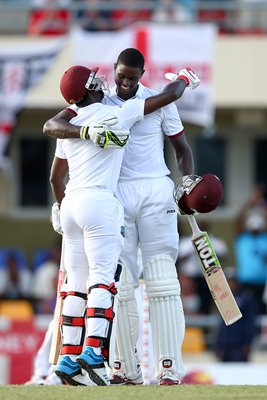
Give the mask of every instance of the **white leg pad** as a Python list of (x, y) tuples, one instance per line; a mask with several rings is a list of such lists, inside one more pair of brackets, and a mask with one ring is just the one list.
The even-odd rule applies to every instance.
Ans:
[(127, 268), (123, 267), (119, 284), (118, 292), (116, 296), (118, 302), (117, 307), (116, 336), (116, 347), (115, 354), (114, 369), (121, 370), (128, 379), (134, 379), (138, 376), (137, 363), (137, 359), (135, 353), (136, 344), (138, 339), (139, 327), (139, 322), (137, 306), (133, 281), (130, 271)]
[[(85, 312), (86, 300), (83, 299), (77, 296), (67, 296), (64, 300), (63, 306), (62, 315), (66, 315), (78, 317), (83, 317)], [(83, 332), (83, 328), (79, 326), (74, 326), (62, 325), (63, 340), (63, 344), (69, 344), (78, 345), (81, 343)]]
[(166, 370), (173, 371), (180, 381), (185, 376), (185, 373), (181, 350), (185, 332), (185, 322), (183, 308), (180, 296), (180, 287), (175, 266), (173, 259), (169, 256), (162, 255), (149, 260), (144, 267), (144, 279), (149, 302), (151, 327), (152, 331), (153, 349), (155, 361), (155, 370), (156, 378), (159, 379)]

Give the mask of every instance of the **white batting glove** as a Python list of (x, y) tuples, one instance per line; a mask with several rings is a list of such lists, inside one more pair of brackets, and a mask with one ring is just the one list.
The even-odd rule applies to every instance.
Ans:
[(180, 70), (178, 74), (171, 73), (167, 73), (165, 74), (165, 78), (169, 80), (174, 81), (178, 79), (184, 79), (186, 82), (190, 90), (196, 89), (199, 86), (200, 82), (200, 80), (193, 70), (192, 72), (192, 70), (190, 68), (186, 68), (181, 70)]
[(60, 217), (60, 206), (57, 202), (52, 205), (51, 214), (51, 220), (54, 231), (58, 233), (59, 234), (63, 235), (63, 231), (61, 226)]
[(118, 118), (115, 116), (111, 117), (111, 118), (104, 120), (96, 125), (90, 126), (85, 126), (81, 127), (80, 134), (81, 139), (86, 140), (90, 140), (94, 142), (98, 146), (102, 148), (118, 148), (122, 149), (127, 144), (130, 137), (130, 130), (124, 130), (116, 128), (111, 129), (110, 131), (109, 127), (114, 125), (118, 122)]

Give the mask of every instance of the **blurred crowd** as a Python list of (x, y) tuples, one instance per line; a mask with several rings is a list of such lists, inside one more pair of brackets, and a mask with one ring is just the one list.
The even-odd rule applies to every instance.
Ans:
[[(237, 2), (230, 2), (218, 1), (209, 9), (206, 4), (203, 8), (200, 0), (155, 0), (152, 8), (150, 2), (146, 3), (145, 1), (137, 0), (134, 3), (130, 0), (119, 1), (117, 6), (115, 1), (87, 0), (81, 2), (78, 0), (31, 0), (31, 10), (29, 19), (28, 30), (28, 34), (47, 35), (55, 35), (67, 33), (72, 26), (78, 26), (87, 31), (112, 31), (125, 28), (136, 22), (176, 23), (180, 24), (194, 22), (214, 22), (218, 27), (220, 33), (266, 33), (266, 26), (265, 21), (267, 13), (267, 7), (264, 6), (264, 1), (257, 0), (257, 7), (254, 7), (255, 1), (245, 0)], [(224, 6), (224, 3), (233, 3), (229, 6)]]
[(43, 248), (37, 249), (33, 256), (32, 263), (28, 263), (27, 259), (23, 250), (19, 248), (0, 248), (0, 317), (2, 313), (2, 303), (6, 304), (6, 301), (26, 300), (32, 307), (32, 314), (53, 314), (56, 300), (58, 275), (61, 253), (61, 239), (50, 249)]
[[(167, 23), (172, 22), (193, 22), (193, 16), (192, 5), (195, 1), (155, 0), (156, 6), (147, 8), (146, 3), (140, 0), (135, 1), (134, 8), (131, 0), (124, 0), (122, 9), (121, 7), (122, 3), (117, 7), (110, 3), (110, 8), (100, 0), (88, 0), (81, 3), (77, 0), (32, 0), (32, 10), (29, 23), (29, 34), (63, 34), (67, 32), (71, 25), (77, 25), (87, 31), (112, 31), (122, 29), (136, 22), (163, 22)], [(55, 8), (48, 8), (52, 5)], [(73, 9), (70, 5), (74, 6)]]

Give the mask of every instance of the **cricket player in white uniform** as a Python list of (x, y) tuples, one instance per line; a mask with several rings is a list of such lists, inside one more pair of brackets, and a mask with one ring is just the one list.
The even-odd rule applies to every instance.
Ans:
[[(72, 381), (74, 374), (81, 373), (79, 366), (88, 372), (90, 378), (97, 385), (110, 385), (104, 366), (103, 350), (114, 315), (113, 310), (113, 297), (116, 293), (114, 278), (117, 263), (122, 247), (123, 210), (120, 203), (114, 196), (119, 176), (124, 151), (115, 147), (118, 143), (114, 135), (107, 140), (106, 132), (111, 133), (100, 124), (95, 130), (94, 126), (97, 122), (118, 117), (118, 122), (116, 128), (126, 132), (136, 122), (149, 113), (172, 102), (181, 97), (187, 85), (193, 89), (199, 85), (199, 80), (195, 74), (186, 70), (179, 74), (176, 81), (166, 86), (162, 92), (145, 100), (137, 99), (127, 102), (121, 108), (98, 103), (104, 98), (101, 86), (96, 84), (95, 80), (100, 81), (95, 75), (96, 71), (87, 69), (86, 80), (84, 76), (84, 67), (75, 66), (66, 71), (61, 82), (61, 91), (67, 102), (78, 104), (79, 108), (77, 116), (71, 120), (83, 139), (91, 139), (84, 145), (83, 141), (71, 139), (58, 140), (50, 180), (56, 200), (60, 205), (60, 217), (64, 235), (65, 247), (65, 267), (68, 278), (68, 290), (65, 297), (61, 320), (63, 327), (63, 346), (61, 352), (62, 356), (56, 369), (56, 373), (70, 384), (78, 384)], [(92, 141), (99, 129), (103, 131), (105, 143), (104, 149), (96, 146)], [(44, 125), (44, 132), (49, 134), (52, 122), (71, 112), (65, 110)], [(84, 321), (84, 313), (87, 317), (85, 346), (83, 349)], [(69, 181), (65, 190), (64, 179), (68, 170)], [(102, 144), (101, 139), (98, 144)]]
[[(169, 177), (170, 172), (164, 160), (164, 136), (169, 138), (175, 150), (178, 164), (182, 175), (193, 173), (193, 160), (191, 150), (185, 138), (184, 129), (175, 105), (171, 104), (154, 112), (132, 126), (130, 143), (126, 147), (119, 179), (116, 195), (123, 205), (125, 212), (125, 244), (119, 262), (124, 266), (118, 298), (117, 352), (115, 356), (114, 373), (111, 379), (111, 384), (140, 384), (143, 380), (142, 373), (135, 349), (138, 337), (138, 315), (134, 292), (139, 283), (139, 275), (137, 257), (138, 244), (140, 244), (143, 263), (143, 275), (149, 302), (155, 373), (155, 377), (160, 385), (172, 385), (180, 383), (185, 373), (181, 350), (185, 328), (184, 314), (180, 296), (180, 288), (175, 265), (178, 254), (178, 244), (177, 215), (173, 197), (173, 182)], [(138, 82), (144, 71), (144, 61), (141, 53), (135, 49), (126, 49), (119, 56), (115, 66), (115, 86), (104, 100), (109, 104), (123, 105), (128, 98), (143, 99), (158, 93)]]

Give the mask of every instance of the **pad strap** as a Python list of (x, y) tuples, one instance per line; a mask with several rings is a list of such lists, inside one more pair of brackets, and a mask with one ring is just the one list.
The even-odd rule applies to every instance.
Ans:
[(88, 336), (85, 340), (85, 346), (99, 347), (103, 347), (105, 345), (106, 339), (106, 338), (99, 337), (95, 336)]
[(114, 295), (118, 294), (117, 293), (117, 290), (115, 286), (115, 283), (114, 282), (109, 285), (110, 286), (103, 284), (97, 284), (93, 285), (89, 288), (88, 293), (89, 294), (91, 293), (92, 289), (98, 288), (101, 289), (105, 289), (112, 293)]
[(81, 354), (83, 350), (83, 346), (79, 345), (64, 344), (61, 349), (61, 350), (60, 354), (63, 355), (70, 354), (79, 355)]
[(85, 300), (87, 300), (87, 294), (85, 293), (78, 292), (74, 291), (70, 291), (66, 292), (67, 291), (62, 291), (61, 290), (60, 295), (64, 300), (67, 296), (76, 296), (81, 298)]
[(61, 315), (60, 318), (60, 323), (61, 325), (70, 326), (78, 326), (80, 327), (85, 326), (85, 318), (83, 317), (75, 317), (63, 315)]
[(111, 307), (107, 309), (103, 308), (87, 308), (86, 311), (86, 317), (89, 318), (104, 318), (108, 320), (108, 321), (112, 321), (114, 317), (113, 307)]
[(101, 353), (105, 360), (107, 360), (109, 356), (109, 338), (93, 337), (92, 335), (91, 337), (87, 337), (85, 340), (85, 346), (97, 347), (101, 347)]

